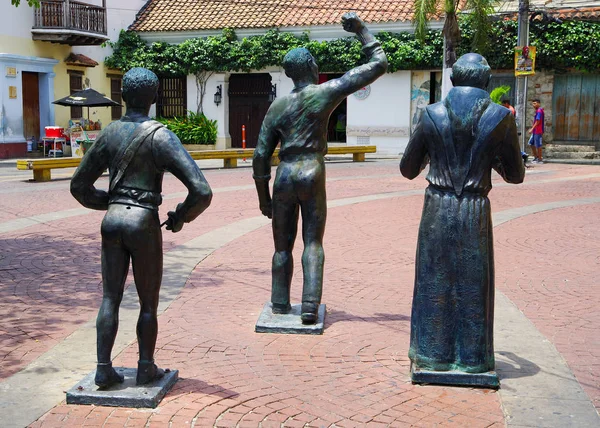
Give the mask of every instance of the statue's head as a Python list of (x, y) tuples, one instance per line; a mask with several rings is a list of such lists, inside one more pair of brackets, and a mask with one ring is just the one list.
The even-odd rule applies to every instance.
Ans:
[(159, 80), (155, 73), (145, 68), (136, 67), (129, 70), (123, 77), (122, 86), (122, 95), (123, 99), (129, 108), (149, 108), (156, 100), (159, 84)]
[(491, 78), (491, 70), (485, 58), (479, 54), (473, 53), (469, 53), (460, 57), (452, 67), (451, 80), (454, 86), (463, 86), (476, 87), (482, 89), (486, 89)]
[(283, 67), (287, 76), (291, 78), (295, 82), (302, 80), (308, 80), (314, 84), (318, 83), (318, 67), (314, 58), (306, 48), (294, 48), (286, 54), (283, 60)]

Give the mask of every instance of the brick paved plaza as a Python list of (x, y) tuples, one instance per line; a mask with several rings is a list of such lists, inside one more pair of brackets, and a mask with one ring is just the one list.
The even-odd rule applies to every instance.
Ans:
[[(85, 210), (69, 195), (70, 171), (53, 174), (58, 178), (48, 183), (28, 183), (29, 174), (1, 167), (0, 179), (0, 315), (0, 425), (46, 427), (64, 426), (251, 427), (454, 426), (459, 427), (600, 426), (600, 286), (600, 166), (546, 164), (529, 169), (523, 185), (506, 185), (496, 174), (490, 198), (495, 221), (496, 289), (496, 355), (502, 388), (497, 392), (491, 390), (412, 385), (409, 378), (408, 348), (416, 239), (426, 181), (423, 175), (410, 182), (399, 175), (397, 159), (368, 160), (364, 163), (328, 162), (328, 215), (325, 242), (326, 261), (323, 302), (328, 306), (323, 336), (256, 334), (253, 327), (264, 304), (270, 297), (270, 264), (273, 248), (270, 224), (260, 213), (249, 167), (224, 170), (199, 162), (215, 194), (211, 208), (177, 234), (164, 232), (165, 272), (156, 360), (160, 366), (180, 370), (180, 380), (155, 410), (65, 405), (64, 392), (95, 368), (95, 335), (93, 324), (101, 296), (99, 228), (103, 213)], [(115, 353), (115, 366), (136, 367), (135, 305), (124, 305)], [(185, 189), (174, 177), (166, 175), (161, 219), (185, 197)], [(302, 241), (298, 238), (292, 296), (300, 302)], [(133, 286), (124, 298), (136, 302)], [(98, 183), (107, 187), (107, 176)]]

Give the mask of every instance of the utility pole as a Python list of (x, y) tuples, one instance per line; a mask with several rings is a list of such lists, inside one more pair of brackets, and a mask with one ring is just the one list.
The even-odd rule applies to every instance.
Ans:
[[(520, 134), (521, 150), (525, 152), (526, 126), (525, 119), (526, 115), (527, 89), (528, 76), (516, 76), (516, 101), (517, 123), (518, 131)], [(518, 34), (517, 46), (529, 46), (529, 0), (519, 0)]]

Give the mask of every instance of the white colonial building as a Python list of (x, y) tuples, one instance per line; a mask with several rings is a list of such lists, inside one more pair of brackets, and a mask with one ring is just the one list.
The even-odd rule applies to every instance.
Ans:
[[(239, 38), (261, 34), (273, 28), (299, 35), (308, 32), (311, 40), (329, 40), (350, 36), (341, 27), (341, 16), (355, 4), (331, 0), (290, 0), (266, 4), (262, 2), (199, 2), (192, 0), (150, 0), (140, 12), (130, 29), (138, 33), (147, 42), (161, 41), (180, 43), (190, 38), (220, 35), (223, 28), (233, 28)], [(371, 85), (351, 96), (331, 115), (328, 141), (345, 142), (349, 145), (364, 144), (376, 145), (380, 154), (397, 154), (402, 152), (407, 143), (419, 95), (425, 99), (425, 105), (429, 103), (430, 72), (400, 71), (386, 74)], [(289, 93), (294, 85), (280, 67), (263, 70), (256, 70), (251, 73), (229, 73), (216, 74), (209, 78), (202, 108), (207, 117), (218, 120), (218, 148), (242, 147), (241, 127), (245, 125), (248, 147), (255, 147), (260, 125), (269, 105), (269, 91), (278, 95)], [(395, 32), (412, 31), (412, 1), (392, 2), (374, 0), (366, 3), (363, 8), (356, 11), (374, 34), (383, 31)], [(194, 75), (179, 79), (163, 79), (182, 105), (180, 111), (197, 111), (197, 89)], [(165, 100), (157, 105), (156, 115), (165, 115), (162, 105), (173, 106), (171, 102)], [(213, 102), (213, 95), (220, 87), (222, 102), (217, 105)], [(320, 76), (321, 82), (340, 75), (324, 74)], [(441, 28), (441, 22), (432, 22), (433, 28)], [(185, 102), (178, 92), (185, 92)]]

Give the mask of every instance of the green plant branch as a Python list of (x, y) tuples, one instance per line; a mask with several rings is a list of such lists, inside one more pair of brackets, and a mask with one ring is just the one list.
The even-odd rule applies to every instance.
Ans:
[[(30, 7), (34, 7), (39, 8), (40, 6), (40, 1), (38, 0), (27, 0), (27, 2)], [(22, 0), (11, 0), (11, 4), (17, 7), (20, 5), (21, 1)]]
[[(315, 58), (322, 72), (344, 72), (366, 61), (361, 51), (360, 43), (353, 38), (345, 38), (328, 41), (309, 40), (307, 34), (300, 37), (272, 29), (263, 35), (248, 37), (239, 41), (232, 30), (226, 29), (220, 36), (190, 39), (178, 45), (157, 42), (147, 45), (136, 33), (122, 31), (117, 42), (110, 42), (114, 53), (104, 61), (108, 67), (126, 71), (133, 67), (140, 66), (146, 67), (163, 76), (183, 76), (203, 71), (224, 72), (260, 70), (273, 66), (280, 66), (283, 56), (292, 48), (302, 46), (308, 48)], [(536, 69), (600, 71), (600, 23), (569, 21), (562, 24), (550, 23), (532, 23), (530, 31), (530, 44), (537, 47)], [(443, 45), (441, 31), (430, 30), (425, 33), (424, 43), (419, 42), (415, 35), (407, 32), (397, 33), (382, 32), (377, 36), (388, 57), (388, 73), (400, 70), (441, 69)], [(501, 20), (492, 23), (487, 38), (486, 58), (493, 69), (512, 69), (517, 38), (517, 22), (510, 20)], [(479, 30), (469, 15), (459, 19), (461, 39), (457, 47), (457, 56), (471, 51)]]

